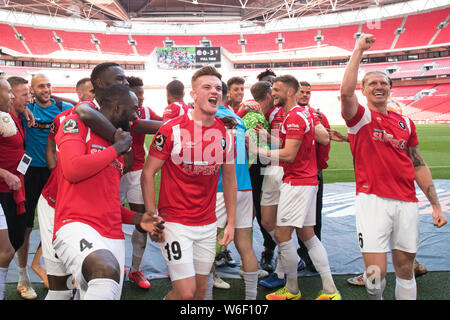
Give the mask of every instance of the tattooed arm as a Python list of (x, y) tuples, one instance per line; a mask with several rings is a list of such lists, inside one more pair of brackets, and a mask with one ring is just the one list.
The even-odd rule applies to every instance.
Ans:
[(412, 161), (414, 166), (415, 172), (415, 179), (418, 185), (424, 193), (431, 205), (433, 210), (433, 222), (434, 226), (441, 227), (447, 223), (447, 219), (445, 215), (442, 211), (436, 191), (433, 182), (431, 173), (428, 167), (424, 161), (421, 155), (417, 146), (413, 146), (408, 148), (408, 154)]

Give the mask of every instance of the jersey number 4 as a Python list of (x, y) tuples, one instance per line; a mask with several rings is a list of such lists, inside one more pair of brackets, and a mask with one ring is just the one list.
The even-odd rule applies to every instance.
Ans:
[(166, 249), (167, 255), (168, 260), (171, 261), (173, 256), (173, 259), (177, 260), (181, 259), (182, 256), (181, 247), (178, 241), (175, 241), (171, 243), (172, 244), (167, 243), (164, 248)]
[(92, 249), (93, 246), (92, 243), (88, 242), (87, 240), (83, 238), (80, 242), (80, 252), (84, 251), (86, 248), (91, 249)]

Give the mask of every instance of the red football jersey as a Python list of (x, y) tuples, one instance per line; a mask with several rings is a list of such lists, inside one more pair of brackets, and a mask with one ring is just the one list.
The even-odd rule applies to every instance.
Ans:
[[(322, 170), (327, 168), (328, 166), (327, 162), (329, 158), (329, 154), (331, 146), (331, 140), (327, 145), (323, 145), (319, 143), (316, 143), (316, 147), (317, 163), (318, 169)], [(317, 115), (320, 120), (320, 122), (325, 128), (326, 129), (330, 129), (330, 125), (327, 118), (322, 112), (313, 110), (315, 111), (312, 111)]]
[(282, 140), (282, 149), (285, 145), (286, 139), (295, 139), (302, 140), (301, 145), (293, 162), (292, 163), (281, 161), (280, 162), (284, 170), (283, 182), (293, 185), (318, 185), (317, 174), (317, 165), (314, 135), (314, 124), (313, 115), (306, 109), (299, 106), (296, 106), (288, 112), (283, 123), (282, 124), (280, 132), (280, 137)]
[(272, 107), (265, 115), (266, 120), (267, 120), (270, 125), (271, 132), (275, 130), (279, 130), (284, 120), (285, 116), (285, 114), (283, 108), (279, 107)]
[[(134, 161), (130, 171), (135, 171), (140, 170), (144, 167), (146, 153), (145, 152), (144, 146), (146, 135), (144, 134), (138, 134), (131, 132), (131, 135), (133, 139), (132, 146), (132, 150)], [(160, 118), (150, 108), (146, 107), (140, 107), (136, 112), (139, 119), (148, 120), (157, 120)]]
[(356, 115), (351, 119), (346, 121), (348, 128), (348, 136), (354, 160), (356, 187), (356, 193), (363, 192), (404, 201), (417, 202), (414, 182), (415, 174), (412, 161), (407, 154), (408, 147), (415, 146), (419, 144), (414, 123), (407, 117), (391, 111), (386, 114), (379, 113), (359, 105)]
[(168, 105), (164, 110), (163, 115), (163, 121), (166, 122), (166, 121), (174, 118), (187, 113), (193, 109), (187, 105), (182, 101), (177, 101), (173, 103)]
[[(49, 178), (46, 184), (45, 184), (41, 193), (51, 207), (55, 208), (56, 198), (57, 197), (58, 185), (56, 175), (58, 171), (55, 167), (51, 173)], [(60, 125), (65, 119), (68, 116), (72, 115), (77, 106), (81, 104), (87, 104), (96, 109), (98, 109), (96, 105), (93, 101), (89, 100), (90, 101), (84, 101), (78, 104), (74, 107), (66, 110), (57, 115), (54, 119), (51, 127), (49, 133), (48, 137), (56, 143), (55, 138), (57, 132), (58, 132)]]
[[(25, 145), (24, 145), (26, 136), (24, 128), (22, 126), (22, 121), (20, 117), (16, 117), (11, 112), (10, 114), (17, 128), (17, 131), (15, 135), (10, 137), (6, 137), (0, 136), (0, 168), (4, 169), (8, 171), (17, 176), (23, 175), (16, 170), (22, 158), (25, 153)], [(13, 192), (4, 181), (3, 179), (0, 179), (0, 192), (5, 193)]]
[[(119, 194), (120, 180), (123, 169), (123, 162), (119, 161), (117, 154), (111, 143), (98, 136), (83, 123), (76, 114), (66, 117), (56, 135), (56, 142), (60, 152), (55, 170), (57, 170), (58, 192), (56, 201), (54, 233), (67, 223), (76, 222), (81, 222), (89, 225), (95, 229), (104, 237), (115, 239), (123, 239), (121, 207)], [(78, 163), (73, 163), (77, 168), (71, 168), (74, 172), (92, 170), (94, 159), (96, 166), (104, 166), (102, 169), (77, 182), (70, 182), (65, 176), (63, 161), (71, 161), (65, 155), (62, 148), (68, 148), (67, 144), (79, 146), (81, 141), (85, 146), (85, 154), (77, 158)], [(89, 168), (85, 168), (86, 159), (91, 160)]]
[(193, 120), (191, 114), (189, 113), (166, 122), (154, 137), (149, 153), (152, 156), (165, 160), (164, 164), (161, 169), (161, 183), (158, 206), (159, 213), (164, 220), (194, 226), (211, 224), (216, 221), (215, 208), (220, 166), (226, 162), (234, 162), (235, 154), (234, 141), (220, 120), (216, 118), (213, 125), (209, 127), (201, 126)]

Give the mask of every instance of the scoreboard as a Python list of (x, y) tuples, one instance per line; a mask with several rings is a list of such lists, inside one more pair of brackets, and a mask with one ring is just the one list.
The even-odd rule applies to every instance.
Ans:
[(220, 62), (221, 60), (221, 48), (219, 47), (196, 47), (195, 53), (196, 59), (196, 63), (205, 63)]

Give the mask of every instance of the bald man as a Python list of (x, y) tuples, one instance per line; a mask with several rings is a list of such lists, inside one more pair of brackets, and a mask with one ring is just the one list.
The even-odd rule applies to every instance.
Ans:
[[(50, 172), (47, 166), (45, 155), (46, 144), (51, 124), (52, 124), (54, 117), (63, 111), (72, 108), (73, 105), (62, 101), (51, 98), (52, 88), (49, 78), (43, 74), (35, 74), (31, 80), (31, 93), (33, 94), (34, 100), (28, 104), (28, 108), (34, 116), (35, 120), (35, 125), (31, 127), (27, 127), (25, 118), (22, 116), (26, 135), (25, 145), (26, 145), (25, 153), (32, 158), (32, 159), (24, 178), (26, 205), (27, 227), (24, 240), (22, 246), (19, 250), (21, 257), (28, 257), (29, 237), (34, 224), (35, 211), (37, 203), (43, 187), (49, 178)], [(20, 291), (23, 296), (27, 296), (26, 292), (31, 285), (27, 273), (26, 262), (24, 273), (20, 275)]]

